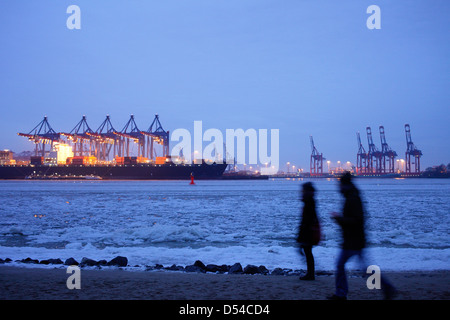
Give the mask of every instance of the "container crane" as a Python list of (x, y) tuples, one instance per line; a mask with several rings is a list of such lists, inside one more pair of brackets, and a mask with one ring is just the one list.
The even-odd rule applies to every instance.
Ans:
[[(55, 132), (50, 125), (46, 115), (43, 120), (35, 127), (28, 133), (18, 133), (18, 135), (27, 138), (35, 144), (35, 157), (41, 156), (43, 161), (49, 154), (53, 148), (54, 143), (60, 142), (60, 133)], [(46, 145), (49, 144), (50, 148), (46, 151)]]
[(97, 138), (96, 154), (95, 156), (102, 161), (107, 161), (112, 148), (114, 147), (114, 156), (117, 154), (121, 155), (119, 152), (120, 148), (119, 147), (121, 143), (122, 139), (117, 133), (111, 122), (109, 114), (107, 115), (105, 120), (101, 124), (94, 134), (89, 134)]
[(130, 119), (129, 120), (121, 131), (116, 133), (118, 135), (125, 139), (124, 140), (119, 149), (120, 154), (126, 157), (130, 157), (130, 142), (132, 141), (138, 144), (138, 157), (145, 157), (145, 137), (142, 133), (137, 126), (136, 121), (135, 123), (134, 115), (130, 115)]
[(141, 133), (147, 136), (147, 154), (152, 161), (155, 157), (154, 152), (154, 142), (163, 146), (163, 157), (166, 157), (170, 155), (169, 148), (169, 131), (165, 131), (162, 126), (159, 117), (157, 113), (154, 119), (148, 130)]
[[(409, 124), (405, 124), (405, 131), (406, 135), (407, 149), (405, 153), (406, 170), (406, 174), (420, 174), (420, 159), (423, 154), (421, 150), (417, 149), (413, 142), (412, 141), (411, 135), (410, 126)], [(414, 164), (414, 170), (412, 170), (411, 165), (411, 164)], [(412, 163), (411, 162), (411, 157), (413, 157), (414, 162)]]
[[(379, 127), (382, 150), (381, 169), (381, 173), (395, 173), (395, 157), (397, 157), (397, 153), (390, 148), (386, 141), (385, 135), (385, 131), (383, 126)], [(387, 167), (386, 165), (387, 162)]]
[(367, 172), (367, 164), (368, 155), (365, 149), (362, 144), (359, 131), (357, 134), (358, 151), (357, 156), (357, 167), (356, 165), (357, 174), (366, 174)]
[(74, 157), (79, 157), (92, 156), (95, 152), (95, 139), (94, 132), (88, 125), (86, 116), (84, 114), (83, 117), (69, 133), (61, 133), (61, 135), (67, 137), (68, 141), (72, 142), (73, 146), (73, 153)]
[(313, 176), (319, 176), (323, 174), (323, 160), (326, 158), (323, 158), (323, 154), (318, 152), (314, 144), (314, 141), (312, 136), (310, 136), (311, 147), (312, 151), (310, 161), (310, 175)]
[(381, 172), (381, 168), (382, 152), (378, 150), (373, 141), (371, 129), (370, 127), (366, 127), (366, 130), (369, 148), (368, 153), (368, 166), (367, 164), (368, 173), (373, 174), (380, 174)]

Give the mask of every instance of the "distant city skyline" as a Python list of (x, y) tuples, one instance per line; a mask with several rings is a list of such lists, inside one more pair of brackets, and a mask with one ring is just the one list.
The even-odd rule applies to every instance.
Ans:
[[(147, 130), (157, 113), (165, 130), (172, 132), (180, 127), (193, 132), (195, 121), (202, 121), (204, 128), (230, 129), (279, 129), (280, 147), (280, 169), (286, 172), (287, 164), (309, 171), (310, 135), (325, 158), (324, 167), (356, 162), (357, 146), (356, 133), (360, 132), (363, 144), (367, 151), (366, 127), (371, 127), (375, 144), (381, 150), (379, 126), (384, 126), (388, 145), (404, 160), (406, 151), (405, 124), (410, 124), (413, 143), (423, 152), (421, 168), (449, 163), (448, 132), (450, 97), (450, 35), (448, 31), (449, 1), (306, 1), (289, 0), (281, 2), (265, 0), (225, 1), (109, 1), (105, 2), (77, 1), (0, 2), (0, 36), (2, 40), (0, 55), (0, 150), (9, 149), (18, 152), (33, 149), (33, 145), (16, 133), (29, 131), (46, 116), (56, 132), (69, 132), (85, 114), (90, 127), (95, 131), (108, 114), (116, 130), (121, 130), (133, 113), (140, 130)], [(381, 10), (381, 29), (369, 29), (367, 8), (375, 3)], [(80, 9), (81, 29), (69, 29), (67, 8), (76, 4)]]

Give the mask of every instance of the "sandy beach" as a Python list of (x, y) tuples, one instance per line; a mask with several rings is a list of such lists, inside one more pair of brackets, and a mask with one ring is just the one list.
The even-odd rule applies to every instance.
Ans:
[[(334, 275), (317, 276), (315, 281), (300, 281), (297, 276), (228, 274), (192, 273), (169, 271), (132, 271), (117, 269), (89, 270), (81, 269), (81, 288), (69, 290), (66, 284), (69, 275), (64, 267), (55, 269), (8, 266), (0, 266), (0, 299), (5, 300), (191, 300), (322, 300), (334, 292)], [(450, 300), (450, 271), (418, 272), (387, 272), (383, 274), (399, 289), (395, 300)], [(383, 300), (382, 290), (368, 289), (366, 285), (366, 278), (350, 275), (348, 300)]]

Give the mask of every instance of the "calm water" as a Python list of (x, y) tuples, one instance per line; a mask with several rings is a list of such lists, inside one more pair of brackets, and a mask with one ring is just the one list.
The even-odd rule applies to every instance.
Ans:
[[(194, 187), (186, 181), (0, 181), (0, 258), (15, 257), (19, 259), (29, 256), (40, 258), (58, 257), (64, 259), (70, 256), (98, 258), (121, 254), (129, 257), (130, 262), (138, 264), (168, 263), (190, 264), (197, 259), (207, 259), (206, 263), (229, 263), (249, 261), (257, 263), (293, 265), (297, 263), (295, 240), (302, 204), (299, 200), (299, 188), (304, 181), (276, 179), (267, 181), (198, 181)], [(437, 260), (443, 269), (448, 267), (449, 247), (450, 179), (359, 179), (355, 182), (362, 192), (368, 218), (368, 234), (371, 247), (399, 256), (427, 253), (414, 264), (419, 267), (428, 260)], [(317, 251), (329, 255), (337, 250), (340, 242), (340, 232), (329, 216), (330, 211), (341, 211), (342, 203), (336, 180), (317, 179), (312, 180), (316, 187), (318, 211), (324, 230), (324, 240)]]

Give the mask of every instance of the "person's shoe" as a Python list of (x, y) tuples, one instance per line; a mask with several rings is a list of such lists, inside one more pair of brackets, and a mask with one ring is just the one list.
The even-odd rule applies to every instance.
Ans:
[(335, 294), (333, 294), (333, 295), (326, 298), (329, 300), (347, 300), (347, 297), (345, 296), (339, 296)]
[(308, 281), (315, 280), (315, 276), (313, 275), (307, 274), (304, 276), (302, 276), (298, 279)]

